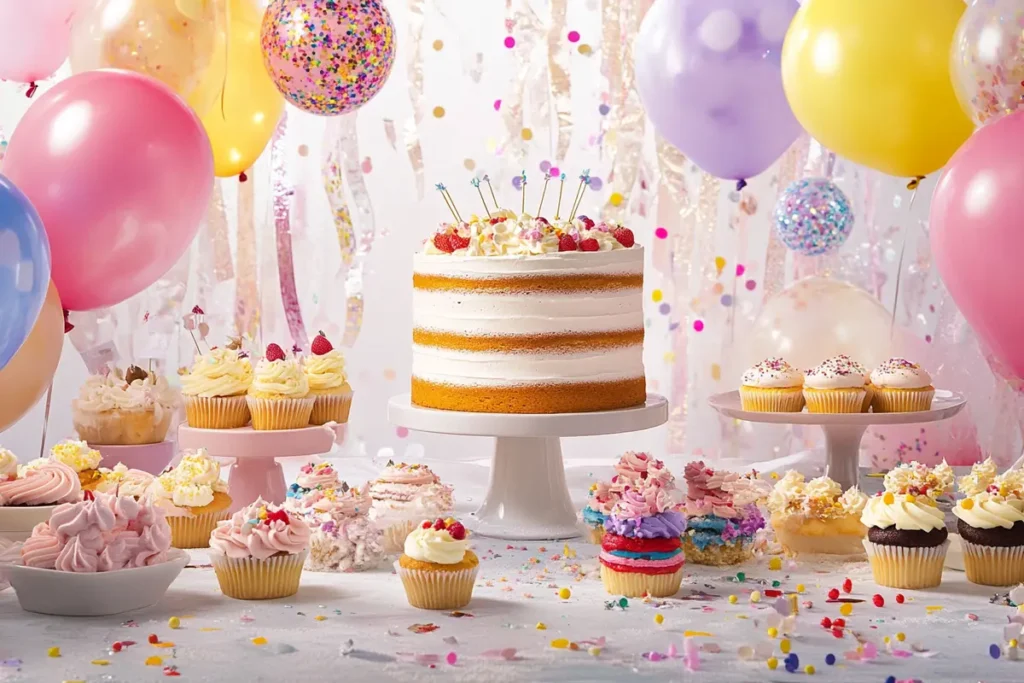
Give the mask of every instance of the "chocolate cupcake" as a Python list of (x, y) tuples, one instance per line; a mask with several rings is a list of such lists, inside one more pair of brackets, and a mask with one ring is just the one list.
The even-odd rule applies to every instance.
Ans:
[(981, 585), (1002, 586), (1014, 585), (1024, 582), (1024, 472), (1015, 469), (996, 476), (996, 465), (990, 460), (972, 466), (971, 475), (962, 478), (959, 483), (960, 490), (967, 496), (953, 508), (964, 549), (964, 562), (968, 580)]

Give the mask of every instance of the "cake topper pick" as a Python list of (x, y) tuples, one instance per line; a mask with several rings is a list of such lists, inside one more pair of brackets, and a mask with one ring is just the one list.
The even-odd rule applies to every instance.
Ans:
[(563, 171), (560, 175), (560, 182), (558, 198), (556, 208), (556, 212), (554, 216), (554, 220), (560, 220), (560, 204), (562, 199), (564, 184), (566, 177), (566, 175)]
[(488, 217), (488, 218), (492, 218), (492, 216), (487, 205), (484, 197), (480, 188), (481, 180), (478, 178), (474, 178), (470, 180), (472, 186), (477, 189), (478, 193), (483, 204)]
[(540, 218), (541, 214), (542, 208), (546, 193), (546, 188), (551, 178), (550, 174), (545, 173), (545, 181), (542, 187), (542, 193), (536, 216)]
[(526, 188), (527, 184), (527, 177), (524, 169), (521, 173), (521, 186), (522, 198), (521, 215), (525, 213)]
[(583, 173), (579, 177), (581, 182), (580, 182), (569, 219), (570, 221), (574, 219), (585, 192), (585, 188), (589, 186), (591, 181), (590, 176), (589, 169), (584, 169)]
[(495, 205), (496, 209), (497, 210), (501, 209), (497, 200), (490, 182), (489, 175), (485, 174), (483, 177), (483, 181), (487, 183), (490, 192), (492, 196), (492, 200)]
[(462, 223), (462, 220), (455, 206), (454, 202), (443, 183), (437, 183), (435, 186), (437, 190), (441, 193), (442, 197), (457, 223)]

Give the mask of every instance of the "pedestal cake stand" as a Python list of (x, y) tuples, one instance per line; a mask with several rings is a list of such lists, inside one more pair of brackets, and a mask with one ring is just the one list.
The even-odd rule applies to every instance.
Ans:
[(178, 428), (178, 443), (181, 449), (205, 448), (210, 456), (232, 460), (228, 478), (233, 511), (251, 503), (258, 497), (278, 505), (285, 501), (287, 490), (282, 468), (275, 458), (316, 456), (329, 452), (335, 442), (343, 441), (347, 424), (331, 424), (321, 426), (312, 426), (300, 429), (268, 431), (258, 431), (249, 427), (222, 430), (194, 428), (184, 424)]
[(473, 514), (472, 529), (481, 535), (510, 540), (539, 540), (572, 538), (580, 535), (576, 511), (567, 488), (560, 444), (560, 437), (603, 435), (638, 431), (659, 426), (668, 420), (668, 402), (663, 396), (648, 394), (645, 405), (621, 410), (584, 413), (550, 414), (492, 414), (434, 410), (413, 405), (409, 393), (391, 398), (388, 405), (388, 420), (396, 425), (419, 431), (458, 435), (496, 437), (488, 492), (481, 507)]
[(128, 445), (104, 445), (88, 444), (93, 448), (101, 452), (102, 458), (100, 466), (112, 469), (119, 463), (123, 463), (127, 468), (139, 470), (157, 475), (172, 461), (175, 453), (175, 446), (173, 442), (167, 440), (154, 444)]
[(869, 426), (923, 423), (949, 419), (961, 411), (966, 404), (966, 399), (961, 395), (952, 391), (936, 390), (930, 411), (895, 413), (871, 413), (823, 414), (803, 412), (797, 413), (773, 413), (746, 411), (742, 409), (738, 390), (710, 396), (709, 404), (722, 415), (745, 421), (763, 423), (815, 425), (823, 428), (826, 444), (826, 474), (845, 489), (857, 485), (859, 480), (858, 465), (860, 444), (864, 433)]

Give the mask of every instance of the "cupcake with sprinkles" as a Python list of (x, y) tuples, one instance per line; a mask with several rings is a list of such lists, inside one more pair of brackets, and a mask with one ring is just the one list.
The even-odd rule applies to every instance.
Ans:
[(750, 368), (743, 374), (740, 395), (743, 410), (755, 412), (801, 412), (805, 404), (803, 391), (804, 374), (781, 358), (768, 358)]
[(606, 533), (602, 541), (599, 558), (603, 584), (608, 594), (635, 597), (647, 595), (654, 597), (669, 597), (679, 591), (685, 559), (679, 538), (687, 526), (683, 514), (672, 509), (673, 503), (665, 488), (642, 482), (626, 488), (605, 522)]
[(660, 487), (674, 495), (675, 489), (675, 478), (661, 461), (646, 453), (627, 451), (620, 458), (615, 467), (615, 473), (609, 482), (596, 482), (591, 485), (587, 503), (582, 512), (583, 523), (587, 526), (590, 540), (596, 544), (600, 544), (605, 533), (604, 522), (627, 485), (643, 482)]
[(964, 497), (953, 509), (964, 550), (964, 565), (968, 580), (977, 584), (995, 586), (1010, 586), (1024, 583), (1024, 471), (1014, 469), (999, 475), (993, 461), (989, 458), (983, 463), (973, 465), (971, 474), (960, 479), (959, 488)]
[(875, 413), (893, 413), (926, 411), (930, 409), (935, 390), (930, 375), (919, 365), (902, 358), (891, 358), (871, 372), (870, 379), (872, 390), (871, 406)]
[(765, 521), (755, 502), (763, 495), (766, 486), (763, 482), (731, 472), (709, 468), (701, 460), (687, 464), (684, 474), (687, 488), (686, 500), (683, 506), (687, 517), (682, 547), (687, 561), (694, 564), (724, 566), (741, 563), (752, 556), (758, 532), (765, 528)]
[(944, 513), (937, 505), (938, 498), (949, 493), (953, 483), (953, 472), (944, 462), (934, 468), (915, 462), (898, 466), (885, 475), (884, 490), (868, 501), (860, 519), (868, 530), (867, 538), (863, 541), (872, 569), (875, 582), (879, 585), (893, 588), (920, 589), (938, 586), (941, 582), (943, 566), (949, 543)]
[(862, 365), (844, 354), (829, 359), (807, 372), (804, 381), (803, 394), (809, 413), (856, 413), (865, 412), (870, 405), (871, 395), (868, 385), (868, 373)]
[(791, 470), (775, 484), (767, 502), (772, 527), (784, 552), (791, 555), (810, 554), (863, 555), (863, 540), (868, 530), (861, 522), (861, 515), (868, 498), (856, 486), (844, 491), (838, 483), (825, 475), (808, 481), (799, 471)]

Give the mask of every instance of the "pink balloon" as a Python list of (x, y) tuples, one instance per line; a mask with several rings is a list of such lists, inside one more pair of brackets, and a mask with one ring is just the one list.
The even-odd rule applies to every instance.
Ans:
[(952, 298), (985, 345), (1017, 378), (1024, 377), (1024, 310), (1019, 295), (1024, 287), (1024, 274), (1019, 265), (1024, 249), (1024, 232), (1020, 221), (1021, 199), (1024, 195), (1024, 170), (1019, 151), (1024, 149), (1024, 112), (1016, 112), (978, 130), (952, 157), (934, 192), (930, 208), (931, 246), (939, 272)]
[(22, 0), (0, 0), (0, 79), (31, 83), (48, 77), (56, 71), (68, 56), (70, 45), (70, 20), (77, 3), (73, 0), (45, 0), (41, 2), (26, 2)]
[(27, 111), (10, 138), (3, 171), (29, 198), (42, 218), (50, 241), (53, 279), (66, 309), (87, 310), (116, 304), (148, 287), (165, 273), (189, 247), (206, 212), (213, 185), (213, 160), (209, 140), (197, 116), (169, 88), (153, 79), (127, 71), (101, 70), (74, 75), (49, 89)]

